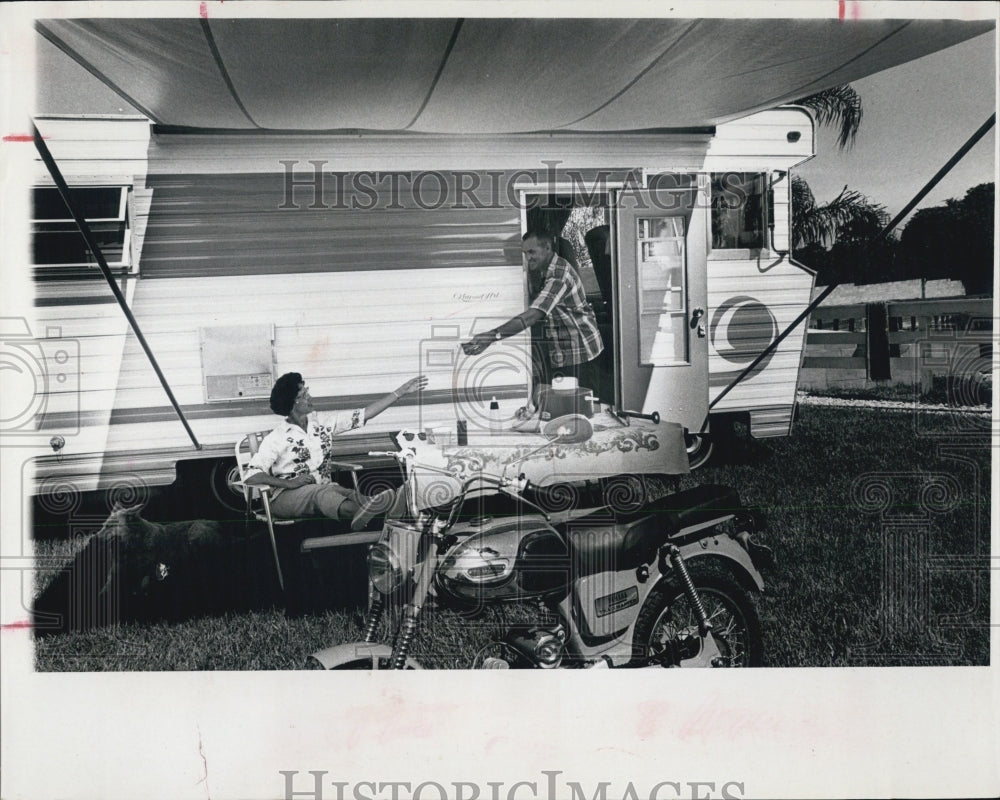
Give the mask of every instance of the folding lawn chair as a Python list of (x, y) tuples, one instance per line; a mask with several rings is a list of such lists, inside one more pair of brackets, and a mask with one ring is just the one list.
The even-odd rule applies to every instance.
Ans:
[[(246, 484), (245, 480), (250, 459), (255, 455), (268, 431), (260, 431), (245, 435), (235, 444), (235, 454), (240, 480), (232, 484), (242, 489), (246, 503), (247, 518), (266, 523), (269, 535), (280, 587), (284, 591), (284, 580), (278, 553), (277, 542), (274, 529), (276, 525), (291, 525), (300, 520), (276, 517), (272, 514), (270, 502), (272, 487)], [(378, 540), (381, 531), (363, 531), (354, 533), (344, 533), (304, 539), (300, 546), (300, 552), (308, 553), (319, 549), (364, 544), (372, 544)], [(350, 472), (355, 490), (359, 490), (357, 473), (363, 468), (359, 464), (327, 461), (336, 469)]]

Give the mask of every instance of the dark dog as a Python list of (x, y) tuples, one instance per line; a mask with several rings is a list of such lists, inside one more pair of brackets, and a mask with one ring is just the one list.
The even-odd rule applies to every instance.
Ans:
[(242, 524), (231, 525), (203, 520), (158, 524), (141, 519), (137, 509), (116, 509), (102, 528), (36, 599), (33, 611), (33, 623), (36, 634), (89, 630), (101, 626), (134, 621), (175, 621), (200, 616), (267, 607), (281, 601), (267, 535), (256, 529), (249, 535)]

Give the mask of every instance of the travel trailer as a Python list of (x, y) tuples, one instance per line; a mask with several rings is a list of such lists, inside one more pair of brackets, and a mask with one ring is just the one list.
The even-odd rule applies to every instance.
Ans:
[[(44, 509), (67, 491), (135, 501), (157, 491), (194, 504), (199, 491), (229, 505), (234, 443), (244, 434), (274, 426), (267, 400), (273, 378), (289, 370), (303, 373), (320, 410), (360, 407), (418, 372), (429, 377), (427, 390), (394, 406), (360, 431), (337, 438), (338, 455), (352, 461), (384, 446), (387, 431), (466, 422), (485, 427), (491, 398), (509, 420), (531, 395), (533, 353), (527, 332), (472, 357), (459, 344), (525, 309), (530, 291), (519, 244), (526, 228), (540, 226), (566, 242), (584, 277), (605, 345), (593, 391), (603, 404), (658, 416), (683, 427), (692, 465), (703, 462), (720, 416), (742, 417), (755, 437), (789, 434), (805, 326), (774, 344), (808, 305), (815, 276), (790, 258), (790, 170), (814, 155), (814, 121), (805, 109), (781, 103), (955, 43), (982, 29), (940, 22), (932, 30), (886, 20), (846, 36), (827, 21), (775, 21), (747, 69), (744, 21), (732, 20), (41, 20), (37, 31), (122, 94), (142, 117), (36, 117), (37, 128), (95, 234), (141, 337), (129, 322), (60, 201), (51, 168), (36, 162), (32, 224), (37, 372), (46, 385), (35, 407), (35, 494)], [(543, 42), (569, 25), (580, 48), (533, 73), (504, 47), (528, 37)], [(894, 30), (894, 48), (875, 47)], [(793, 71), (787, 47), (802, 53)], [(338, 42), (352, 58), (336, 58)]]

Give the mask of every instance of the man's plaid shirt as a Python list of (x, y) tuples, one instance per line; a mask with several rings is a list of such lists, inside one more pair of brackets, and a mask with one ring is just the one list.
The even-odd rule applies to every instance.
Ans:
[(561, 257), (554, 255), (544, 274), (544, 284), (529, 306), (545, 313), (544, 328), (552, 365), (557, 367), (585, 363), (597, 357), (604, 349), (593, 310), (587, 301), (585, 291), (580, 278), (573, 267)]

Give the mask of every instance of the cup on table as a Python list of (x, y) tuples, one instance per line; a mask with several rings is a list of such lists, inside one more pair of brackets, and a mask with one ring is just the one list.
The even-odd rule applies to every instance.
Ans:
[(451, 426), (440, 425), (426, 429), (429, 435), (429, 439), (438, 446), (447, 446), (454, 443), (455, 432)]

